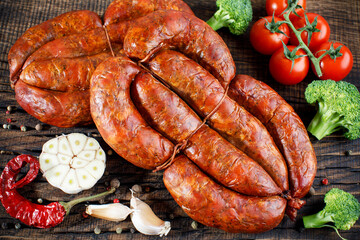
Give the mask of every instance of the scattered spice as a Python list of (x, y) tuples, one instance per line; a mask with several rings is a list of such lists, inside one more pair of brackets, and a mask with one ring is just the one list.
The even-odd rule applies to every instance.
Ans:
[(108, 155), (112, 155), (113, 153), (113, 152), (110, 148), (107, 152)]
[(3, 128), (6, 129), (8, 128), (8, 124), (3, 124)]
[(323, 178), (325, 179), (322, 179), (321, 183), (324, 185), (328, 185), (329, 183), (327, 178)]
[(43, 125), (41, 124), (37, 124), (35, 127), (35, 128), (37, 131), (41, 131), (43, 129)]
[(10, 114), (10, 110), (9, 112), (7, 109), (6, 114)]
[(130, 228), (130, 231), (133, 235), (135, 233), (135, 229), (134, 228)]
[(22, 125), (21, 124), (20, 129), (22, 132), (26, 132), (27, 130), (26, 126)]
[(90, 216), (85, 212), (87, 211), (83, 211), (82, 214), (83, 218), (88, 218)]
[(43, 199), (42, 198), (38, 198), (37, 201), (40, 205), (41, 204), (43, 203)]
[(120, 227), (116, 228), (116, 232), (117, 234), (121, 234), (122, 233), (122, 229), (123, 228)]
[(146, 186), (145, 188), (145, 192), (150, 192), (150, 190), (151, 190), (149, 186)]
[(7, 118), (7, 122), (10, 123), (12, 122), (12, 119), (11, 118)]
[(100, 234), (101, 233), (101, 229), (97, 226), (96, 228), (95, 226), (94, 233), (96, 234)]
[(141, 193), (142, 191), (142, 187), (140, 185), (136, 184), (134, 185), (133, 185), (131, 189), (135, 192), (137, 193)]
[(194, 220), (191, 224), (191, 227), (196, 230), (198, 227), (198, 223), (195, 221)]
[(114, 198), (113, 203), (119, 203), (120, 202), (119, 199), (115, 199)]
[(345, 155), (348, 156), (352, 155), (352, 150), (347, 150), (346, 152), (345, 150)]
[(2, 230), (3, 229), (7, 229), (8, 228), (8, 224), (5, 222), (4, 221), (1, 225)]
[(116, 178), (112, 179), (110, 182), (110, 186), (116, 188), (118, 188), (120, 185), (120, 181)]
[(7, 125), (7, 129), (13, 129), (13, 125), (9, 124)]
[(11, 112), (13, 109), (13, 107), (9, 105), (8, 107), (7, 105), (7, 111)]
[(20, 223), (16, 223), (15, 226), (16, 231), (17, 230), (21, 228), (21, 224)]

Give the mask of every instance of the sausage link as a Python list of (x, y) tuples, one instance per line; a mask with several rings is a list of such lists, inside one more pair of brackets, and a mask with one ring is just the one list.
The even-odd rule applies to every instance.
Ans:
[(316, 174), (316, 167), (317, 163), (316, 156), (305, 127), (300, 118), (289, 104), (269, 86), (249, 76), (243, 75), (237, 75), (231, 83), (228, 95), (260, 120), (266, 126), (285, 158), (288, 166), (289, 172), (291, 196), (295, 198), (301, 198), (305, 196), (310, 189)]
[(142, 117), (134, 105), (130, 97), (130, 86), (136, 75), (140, 72), (140, 68), (136, 64), (126, 57), (109, 58), (98, 66), (91, 77), (90, 84), (90, 108), (93, 119), (101, 135), (106, 142), (111, 147), (122, 157), (137, 166), (148, 169), (153, 169), (163, 163), (170, 158), (173, 150), (173, 144), (168, 140), (150, 127)]
[(204, 171), (216, 179), (224, 185), (246, 195), (265, 196), (280, 194), (281, 190), (263, 168), (257, 163), (224, 139), (216, 132), (207, 126), (203, 126), (191, 136), (191, 133), (199, 127), (201, 123), (200, 119), (189, 107), (184, 101), (156, 80), (148, 73), (140, 73), (136, 77), (131, 90), (131, 96), (142, 115), (148, 120), (149, 124), (165, 136), (177, 142), (181, 142), (190, 136), (188, 145), (183, 152)]
[(286, 204), (286, 200), (278, 196), (266, 197), (252, 197), (239, 194), (221, 186), (206, 175), (194, 164), (187, 158), (182, 155), (177, 157), (175, 162), (168, 168), (164, 171), (163, 180), (166, 187), (174, 199), (191, 218), (207, 226), (218, 228), (228, 232), (240, 233), (257, 233), (267, 231), (273, 229), (280, 223), (283, 218)]
[(62, 92), (55, 91), (37, 88), (29, 85), (20, 80), (19, 80), (15, 86), (15, 96), (17, 101), (22, 108), (31, 115), (45, 123), (59, 127), (70, 127), (91, 124), (92, 120), (90, 113), (89, 100), (89, 91), (84, 91)]
[(175, 10), (189, 12), (187, 13), (194, 14), (190, 8), (186, 3), (181, 0), (113, 0), (108, 7), (104, 15), (104, 25), (107, 25), (120, 22), (121, 21), (134, 19), (145, 15), (151, 12), (162, 9), (171, 9)]
[(15, 43), (11, 48), (8, 55), (8, 59), (10, 72), (10, 80), (12, 88), (17, 80), (19, 72), (27, 58), (40, 47), (46, 43), (58, 38), (68, 35), (84, 32), (96, 28), (102, 28), (102, 22), (100, 18), (96, 13), (86, 10), (79, 10), (65, 13), (28, 29)]
[[(87, 90), (90, 86), (90, 78), (96, 67), (98, 65), (103, 61), (112, 56), (110, 51), (97, 54), (96, 55), (73, 58), (55, 58), (48, 60), (39, 61), (33, 62), (24, 69), (20, 75), (20, 79), (27, 84), (40, 88), (66, 92), (64, 91)], [(117, 55), (121, 54), (121, 50), (117, 50)]]
[[(227, 140), (261, 165), (269, 174), (281, 189), (283, 191), (288, 190), (288, 172), (285, 160), (281, 154), (268, 131), (261, 122), (233, 100), (226, 96), (216, 112), (207, 120), (211, 127), (217, 131)], [(159, 53), (149, 61), (149, 69), (165, 82), (184, 100), (199, 114), (204, 117), (211, 113), (217, 105), (225, 93), (225, 91), (216, 78), (195, 62), (178, 52), (170, 50), (164, 50)]]
[(175, 48), (182, 52), (186, 55), (198, 62), (205, 68), (211, 72), (221, 83), (223, 87), (227, 86), (235, 74), (235, 65), (229, 50), (220, 36), (207, 24), (193, 15), (185, 12), (170, 10), (159, 10), (138, 19), (136, 23), (130, 29), (127, 33), (124, 40), (124, 48), (125, 52), (129, 57), (144, 60), (161, 48)]

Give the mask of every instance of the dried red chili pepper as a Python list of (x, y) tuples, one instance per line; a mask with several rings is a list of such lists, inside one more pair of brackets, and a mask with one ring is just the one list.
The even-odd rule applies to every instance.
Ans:
[[(7, 212), (13, 217), (30, 226), (41, 228), (48, 228), (53, 227), (61, 223), (66, 215), (68, 214), (73, 206), (81, 202), (92, 200), (96, 198), (104, 196), (114, 192), (116, 188), (111, 188), (110, 190), (94, 196), (86, 197), (67, 202), (53, 202), (47, 205), (40, 205), (31, 202), (22, 196), (17, 191), (17, 189), (22, 187), (31, 182), (36, 178), (39, 170), (39, 163), (37, 159), (30, 155), (19, 155), (8, 162), (3, 171), (0, 178), (0, 199)], [(29, 164), (29, 169), (25, 177), (16, 182), (16, 178), (20, 171), (26, 164)]]

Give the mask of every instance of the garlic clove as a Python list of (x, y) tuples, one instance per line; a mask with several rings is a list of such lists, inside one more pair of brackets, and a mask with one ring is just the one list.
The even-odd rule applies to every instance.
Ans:
[(86, 209), (86, 213), (94, 217), (103, 219), (111, 221), (122, 221), (126, 219), (129, 214), (133, 212), (129, 207), (120, 203), (110, 203), (112, 204), (93, 205), (89, 205)]
[(171, 229), (170, 222), (164, 221), (157, 217), (148, 204), (133, 196), (132, 192), (132, 197), (130, 201), (130, 206), (133, 211), (130, 216), (133, 224), (138, 231), (143, 234), (148, 235), (158, 235), (161, 237), (168, 234)]
[(61, 185), (60, 189), (64, 191), (64, 190), (69, 194), (74, 194), (78, 193), (82, 190), (79, 185), (78, 182), (76, 174), (74, 169), (71, 168), (65, 177)]
[(99, 149), (96, 153), (95, 159), (105, 162), (105, 157), (106, 159), (105, 155), (105, 152), (101, 149)]
[(97, 181), (97, 179), (92, 176), (88, 171), (82, 168), (76, 170), (75, 169), (78, 181), (78, 182), (80, 186), (83, 190), (89, 189), (94, 186)]
[(66, 136), (62, 136), (60, 137), (59, 138), (59, 150), (58, 148), (59, 153), (61, 153), (65, 155), (72, 156), (73, 156), (73, 153), (70, 145), (68, 141)]
[(78, 133), (68, 134), (67, 138), (70, 144), (72, 151), (74, 155), (78, 155), (83, 149), (85, 145), (88, 137), (83, 134)]
[(79, 168), (83, 168), (90, 163), (88, 162), (90, 161), (86, 161), (81, 159), (77, 157), (75, 157), (71, 160), (73, 161), (70, 163), (72, 168), (76, 169)]
[(58, 153), (58, 140), (59, 139), (56, 138), (52, 139), (46, 142), (43, 146), (42, 151), (45, 152), (54, 154)]
[(101, 161), (96, 160), (89, 163), (89, 164), (84, 167), (92, 176), (98, 179), (104, 174), (105, 168), (105, 164)]
[(84, 150), (98, 150), (100, 147), (99, 143), (93, 138), (88, 138), (84, 148)]
[(39, 158), (39, 163), (43, 166), (42, 171), (46, 171), (58, 165), (59, 165), (59, 161), (57, 156), (53, 154), (47, 153), (43, 154), (41, 154)]
[(86, 161), (90, 161), (96, 158), (95, 157), (96, 152), (92, 150), (85, 150), (83, 151), (76, 156), (81, 159)]
[(60, 153), (58, 153), (57, 156), (60, 164), (62, 164), (69, 165), (72, 159), (70, 156), (64, 155)]
[[(44, 171), (44, 176), (51, 185), (58, 188), (60, 187), (65, 177), (70, 169), (71, 168), (67, 165), (63, 165), (61, 164), (54, 167), (47, 171)], [(43, 171), (43, 168), (42, 169)]]

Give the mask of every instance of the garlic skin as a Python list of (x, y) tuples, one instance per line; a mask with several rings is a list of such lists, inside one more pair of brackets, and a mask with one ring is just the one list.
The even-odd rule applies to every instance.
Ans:
[(80, 133), (72, 133), (67, 135), (63, 135), (49, 140), (43, 145), (42, 152), (39, 157), (40, 169), (43, 173), (43, 175), (52, 186), (59, 188), (64, 192), (70, 194), (75, 194), (80, 192), (80, 191), (92, 188), (104, 173), (105, 169), (106, 155), (97, 140)]
[(133, 212), (133, 210), (128, 207), (127, 206), (120, 203), (113, 203), (109, 204), (95, 205), (90, 205), (86, 207), (86, 213), (91, 216), (98, 218), (107, 220), (112, 221), (117, 221), (117, 222), (125, 220), (129, 214)]
[(143, 234), (148, 235), (158, 235), (161, 237), (167, 235), (171, 229), (170, 221), (164, 221), (157, 217), (148, 204), (135, 197), (132, 191), (132, 197), (130, 201), (130, 206), (133, 211), (130, 215), (133, 224), (138, 231)]

